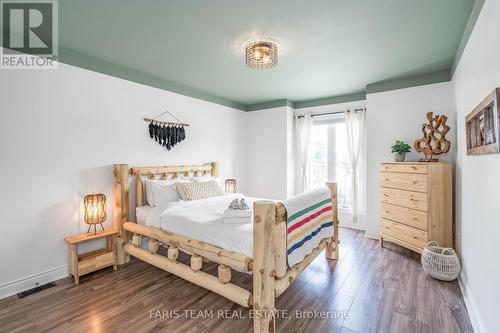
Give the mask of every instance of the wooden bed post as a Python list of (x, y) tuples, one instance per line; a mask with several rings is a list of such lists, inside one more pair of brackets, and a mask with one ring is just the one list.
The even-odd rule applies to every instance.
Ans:
[(286, 207), (280, 202), (276, 204), (275, 225), (274, 237), (275, 263), (275, 277), (278, 279), (282, 278), (286, 275), (288, 266), (287, 265), (287, 214)]
[(253, 239), (253, 283), (254, 333), (266, 333), (275, 332), (275, 251), (273, 241), (275, 226), (275, 204), (271, 201), (255, 201), (254, 206)]
[(136, 175), (135, 183), (136, 185), (136, 207), (140, 207), (143, 206), (144, 199), (144, 184), (141, 175)]
[(113, 228), (119, 231), (117, 242), (117, 256), (118, 266), (129, 262), (130, 256), (126, 254), (123, 248), (127, 241), (127, 233), (123, 228), (123, 224), (129, 220), (129, 168), (127, 164), (115, 164), (113, 167)]
[(218, 162), (212, 162), (210, 163), (212, 167), (211, 172), (211, 176), (214, 177), (218, 177), (219, 175), (219, 166)]
[(333, 221), (334, 235), (325, 250), (326, 257), (333, 260), (338, 259), (339, 251), (339, 232), (338, 227), (339, 223), (338, 216), (338, 208), (337, 187), (337, 183), (333, 182), (327, 182), (326, 184), (329, 188), (331, 193), (331, 197), (333, 208)]

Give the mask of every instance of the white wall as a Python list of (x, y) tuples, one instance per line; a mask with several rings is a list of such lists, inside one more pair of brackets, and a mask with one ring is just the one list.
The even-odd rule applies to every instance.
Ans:
[[(43, 283), (67, 275), (67, 247), (62, 238), (87, 231), (81, 213), (82, 195), (93, 192), (104, 192), (108, 199), (108, 227), (112, 217), (111, 166), (115, 163), (127, 163), (133, 166), (197, 163), (219, 161), (221, 178), (236, 177), (244, 188), (245, 141), (243, 142), (245, 113), (225, 107), (74, 67), (61, 64), (57, 70), (3, 70), (0, 75), (0, 155), (2, 159), (0, 166), (0, 198), (2, 213), (2, 241), (0, 245), (0, 298), (7, 294), (34, 287), (35, 282)], [(187, 139), (168, 153), (148, 137), (146, 124), (141, 117), (159, 114), (168, 109), (183, 121), (192, 124), (187, 130)], [(269, 162), (265, 157), (259, 160), (264, 166)]]
[(246, 139), (246, 144), (241, 148), (247, 152), (246, 160), (245, 176), (248, 181), (245, 187), (244, 193), (249, 196), (262, 198), (277, 199), (286, 199), (288, 191), (287, 187), (289, 182), (287, 172), (288, 153), (289, 149), (287, 139), (288, 138), (287, 129), (291, 126), (287, 123), (290, 118), (290, 112), (287, 106), (274, 108), (245, 113)]
[(495, 88), (500, 86), (500, 46), (498, 34), (500, 30), (500, 1), (487, 0), (478, 19), (452, 80), (454, 89), (458, 123), (458, 146), (456, 179), (457, 187), (456, 205), (457, 241), (462, 259), (461, 281), (464, 286), (469, 313), (477, 332), (498, 332), (499, 328), (497, 306), (500, 295), (500, 261), (498, 257), (498, 247), (500, 235), (500, 154), (495, 154), (476, 156), (466, 156), (464, 118), (470, 112)]
[[(413, 147), (413, 143), (417, 138), (421, 138), (421, 124), (426, 122), (425, 114), (431, 110), (435, 114), (443, 114), (449, 117), (447, 124), (452, 128), (447, 137), (452, 143), (452, 147), (449, 153), (439, 156), (440, 161), (454, 161), (456, 147), (455, 132), (455, 112), (453, 104), (452, 84), (447, 82), (371, 94), (367, 94), (367, 221), (366, 236), (378, 238), (379, 226), (379, 165), (383, 162), (389, 162), (394, 160), (390, 148), (397, 139), (405, 141)], [(407, 161), (416, 161), (423, 156), (413, 151), (407, 155)]]

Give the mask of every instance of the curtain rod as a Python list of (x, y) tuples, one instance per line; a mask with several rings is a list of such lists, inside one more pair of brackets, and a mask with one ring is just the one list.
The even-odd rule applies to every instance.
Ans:
[[(338, 111), (322, 113), (315, 114), (311, 114), (312, 119), (313, 118), (316, 117), (329, 115), (342, 114), (346, 112), (350, 112), (352, 110), (346, 110), (344, 111)], [(357, 108), (352, 111), (363, 111), (367, 109), (365, 108)], [(304, 117), (304, 115), (299, 115), (296, 117), (300, 118)]]

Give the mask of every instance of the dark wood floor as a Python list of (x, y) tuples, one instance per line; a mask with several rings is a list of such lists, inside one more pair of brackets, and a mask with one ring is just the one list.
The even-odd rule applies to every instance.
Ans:
[[(424, 275), (419, 262), (419, 256), (396, 246), (379, 247), (377, 242), (363, 237), (361, 232), (341, 228), (341, 255), (338, 261), (329, 261), (321, 254), (298, 279), (277, 301), (277, 308), (284, 311), (278, 314), (284, 317), (277, 320), (277, 332), (472, 332), (470, 321), (457, 283), (440, 282)], [(195, 332), (252, 332), (252, 322), (249, 311), (215, 294), (138, 260), (132, 260), (130, 264), (120, 267), (117, 272), (107, 269), (82, 277), (80, 285), (75, 286), (70, 278), (58, 281), (58, 286), (22, 299), (11, 297), (0, 301), (0, 332)], [(233, 274), (237, 284), (251, 288), (251, 277), (244, 274)], [(208, 264), (207, 271), (216, 272), (216, 265)], [(299, 315), (315, 316), (318, 318), (298, 318)]]

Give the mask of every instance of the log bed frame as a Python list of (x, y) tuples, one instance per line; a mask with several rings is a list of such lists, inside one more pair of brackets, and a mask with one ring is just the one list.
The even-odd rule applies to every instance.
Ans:
[[(254, 203), (253, 250), (253, 258), (206, 243), (156, 228), (149, 227), (131, 222), (129, 216), (129, 175), (134, 176), (136, 193), (134, 203), (136, 207), (144, 206), (144, 177), (166, 179), (182, 176), (218, 176), (218, 162), (213, 162), (201, 165), (148, 167), (130, 167), (126, 164), (114, 164), (113, 169), (113, 200), (114, 204), (113, 227), (119, 231), (117, 245), (117, 258), (119, 266), (128, 262), (131, 255), (164, 270), (227, 298), (244, 307), (254, 307), (254, 332), (262, 333), (275, 332), (275, 298), (281, 295), (301, 272), (308, 266), (324, 248), (327, 259), (338, 259), (338, 233), (337, 183), (326, 183), (330, 189), (333, 206), (333, 219), (334, 237), (322, 240), (318, 246), (301, 262), (289, 268), (287, 264), (287, 236), (286, 231), (287, 211), (283, 204), (270, 201), (258, 201)], [(241, 272), (253, 273), (253, 293), (230, 282), (231, 278), (231, 269)], [(201, 271), (204, 259), (219, 264), (217, 277)], [(190, 266), (177, 262), (180, 248), (192, 254)], [(149, 238), (148, 251), (141, 248), (141, 235)], [(157, 253), (160, 242), (168, 248), (166, 257)]]

